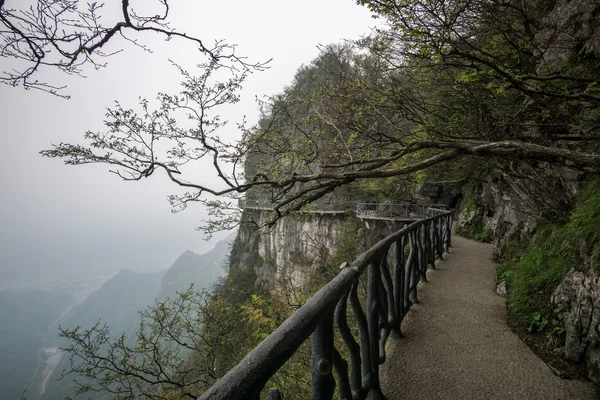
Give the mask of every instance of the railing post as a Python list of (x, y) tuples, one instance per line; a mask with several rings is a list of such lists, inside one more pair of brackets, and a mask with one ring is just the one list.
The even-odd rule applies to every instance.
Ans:
[(404, 302), (405, 290), (405, 268), (404, 251), (406, 240), (406, 236), (404, 236), (394, 243), (394, 278), (393, 276), (394, 284), (394, 294), (396, 311), (397, 323), (394, 329), (399, 336), (402, 336), (401, 323), (405, 314), (405, 306)]
[[(335, 310), (335, 322), (339, 330), (341, 336), (348, 349), (350, 358), (350, 373), (348, 377), (348, 369), (344, 360), (340, 360), (341, 356), (338, 359), (338, 354), (334, 354), (334, 368), (337, 374), (340, 398), (343, 399), (356, 399), (361, 397), (362, 392), (361, 349), (359, 345), (356, 341), (348, 325), (347, 318), (347, 301), (353, 289), (349, 290), (338, 303)], [(362, 331), (366, 331), (365, 327), (359, 327)]]
[(417, 267), (417, 248), (416, 246), (414, 232), (409, 232), (409, 243), (410, 249), (408, 258), (406, 264), (406, 272), (407, 288), (408, 302), (406, 310), (410, 309), (411, 305), (418, 303), (417, 292), (417, 285), (419, 281)]
[(431, 268), (435, 269), (435, 257), (433, 245), (433, 222), (429, 221), (426, 225), (425, 234), (425, 238), (427, 245), (427, 262), (431, 267)]
[(446, 217), (447, 218), (447, 222), (448, 230), (446, 248), (446, 252), (449, 252), (449, 248), (451, 247), (452, 225), (452, 216), (451, 214)]
[(425, 226), (423, 225), (418, 228), (416, 235), (417, 242), (418, 256), (419, 274), (423, 282), (428, 282), (426, 275), (427, 267), (426, 255), (424, 249), (424, 236)]
[(379, 351), (380, 330), (379, 323), (379, 289), (381, 276), (380, 275), (380, 261), (377, 257), (368, 265), (367, 276), (367, 320), (369, 336), (369, 351), (371, 368), (370, 385), (370, 392), (376, 398), (381, 398), (382, 395), (380, 387), (379, 376), (379, 366), (380, 362)]
[(383, 257), (381, 265), (381, 269), (383, 288), (385, 295), (385, 306), (386, 314), (384, 319), (391, 328), (396, 325), (398, 316), (397, 316), (395, 304), (394, 289), (392, 277), (389, 265), (387, 261), (387, 257)]
[(355, 281), (350, 292), (350, 300), (355, 318), (357, 324), (360, 332), (360, 343), (361, 377), (361, 390), (367, 391), (370, 386), (371, 378), (371, 361), (370, 350), (369, 327), (366, 315), (363, 311), (361, 304), (358, 297), (358, 281)]
[(440, 219), (436, 219), (435, 221), (434, 219), (434, 224), (436, 243), (435, 245), (436, 259), (443, 260), (443, 251), (442, 232), (443, 228), (442, 225), (443, 225), (441, 220)]
[(312, 374), (312, 400), (330, 400), (333, 395), (335, 387), (335, 383), (332, 372), (333, 368), (334, 341), (333, 318), (333, 309), (325, 316), (312, 335)]

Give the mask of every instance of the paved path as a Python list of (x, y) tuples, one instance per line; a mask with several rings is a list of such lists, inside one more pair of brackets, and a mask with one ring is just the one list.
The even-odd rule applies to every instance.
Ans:
[(492, 246), (453, 236), (453, 247), (445, 261), (437, 264), (438, 269), (428, 272), (430, 282), (419, 286), (419, 303), (412, 307), (403, 325), (404, 339), (389, 339), (387, 362), (381, 366), (382, 387), (389, 400), (404, 399), (520, 399), (560, 400), (569, 399), (597, 399), (596, 388), (588, 382), (563, 380), (557, 376), (507, 327), (505, 301), (495, 293), (496, 264), (492, 260)]

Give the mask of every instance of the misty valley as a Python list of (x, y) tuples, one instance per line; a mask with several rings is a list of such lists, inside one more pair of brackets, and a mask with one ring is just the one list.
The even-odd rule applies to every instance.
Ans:
[[(195, 290), (208, 289), (225, 274), (224, 268), (234, 235), (217, 242), (213, 249), (201, 255), (188, 250), (180, 255), (168, 269), (154, 272), (136, 272), (130, 269), (123, 269), (108, 279), (100, 280), (100, 287), (89, 293), (93, 283), (84, 280), (67, 288), (59, 288), (52, 290), (35, 289), (14, 291), (7, 287), (0, 289), (0, 400), (25, 399), (62, 400), (72, 395), (71, 385), (72, 375), (59, 380), (63, 369), (68, 368), (69, 360), (61, 349), (68, 346), (68, 340), (59, 337), (58, 327), (73, 328), (79, 326), (83, 329), (90, 329), (99, 322), (110, 327), (111, 335), (117, 337), (123, 334), (133, 341), (140, 322), (140, 311), (168, 297), (175, 297), (178, 292), (185, 292), (193, 282)], [(92, 393), (81, 398), (102, 398), (101, 394), (96, 396)], [(87, 279), (97, 281), (102, 278), (95, 274)]]

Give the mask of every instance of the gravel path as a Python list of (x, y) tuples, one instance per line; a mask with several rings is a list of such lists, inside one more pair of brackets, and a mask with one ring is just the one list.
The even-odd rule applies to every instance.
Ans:
[(445, 256), (446, 260), (437, 264), (437, 269), (428, 272), (429, 282), (419, 286), (419, 304), (414, 305), (403, 324), (404, 339), (391, 339), (387, 346), (388, 355), (386, 363), (381, 366), (382, 389), (389, 399), (531, 399), (556, 400), (571, 399), (598, 399), (595, 386), (588, 382), (564, 380), (555, 375), (507, 326), (505, 300), (495, 293), (496, 264), (492, 260), (493, 246), (454, 236), (451, 254)]

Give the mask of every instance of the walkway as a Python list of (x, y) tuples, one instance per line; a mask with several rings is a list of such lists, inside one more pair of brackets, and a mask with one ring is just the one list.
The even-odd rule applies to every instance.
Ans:
[[(347, 202), (339, 204), (322, 204), (309, 208), (298, 211), (299, 213), (303, 213), (323, 215), (344, 215), (349, 211), (354, 211), (357, 217), (366, 220), (380, 220), (396, 222), (411, 223), (430, 215), (431, 210), (446, 209), (446, 205), (440, 204), (423, 204), (401, 203), (373, 203)], [(266, 200), (250, 200), (240, 199), (239, 206), (244, 209), (260, 211), (273, 211), (275, 204)]]
[(419, 304), (413, 305), (403, 324), (404, 339), (390, 339), (386, 363), (381, 366), (381, 378), (383, 391), (390, 400), (445, 399), (527, 399), (536, 400), (597, 399), (595, 387), (588, 382), (561, 380), (507, 327), (505, 301), (495, 293), (496, 264), (492, 260), (492, 246), (453, 236), (451, 254), (446, 255), (446, 260), (437, 264), (437, 269), (428, 271), (429, 282), (419, 287)]

